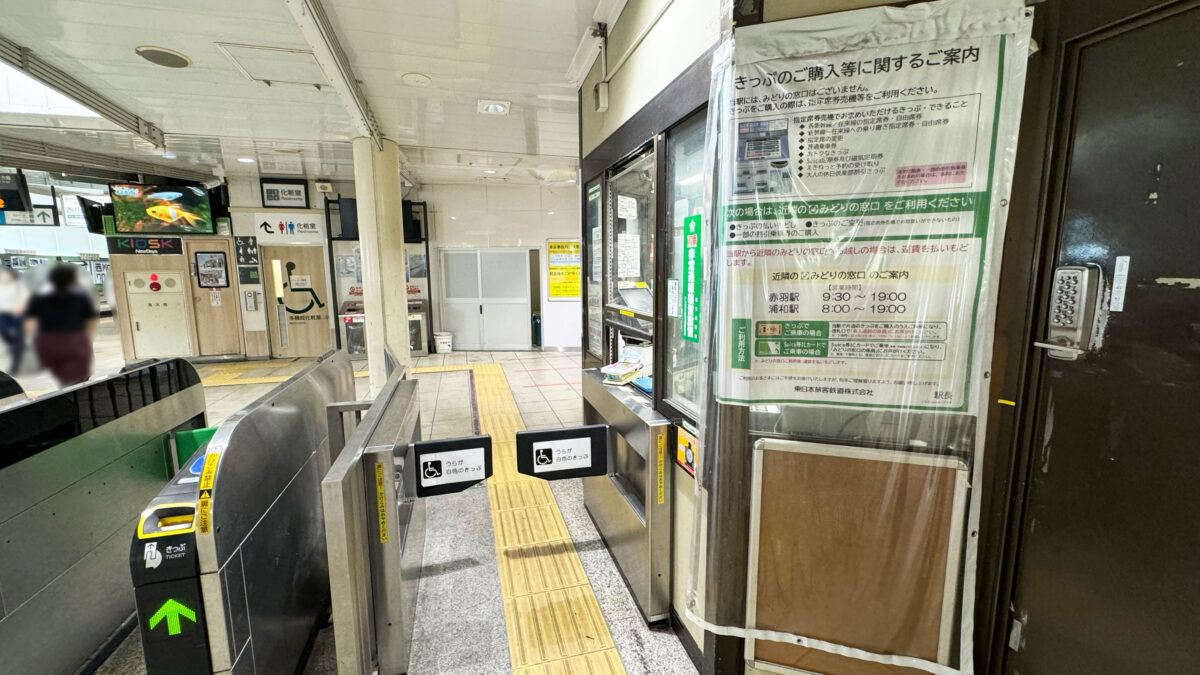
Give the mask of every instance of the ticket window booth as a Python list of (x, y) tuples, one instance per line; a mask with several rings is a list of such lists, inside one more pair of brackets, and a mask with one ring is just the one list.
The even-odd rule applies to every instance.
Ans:
[[(700, 301), (700, 293), (684, 294), (685, 220), (703, 211), (705, 112), (691, 107), (670, 127), (658, 131), (585, 179), (583, 198), (585, 257), (583, 388), (585, 423), (609, 425), (609, 475), (584, 479), (585, 503), (647, 623), (666, 620), (672, 613), (673, 568), (686, 570), (682, 561), (672, 561), (673, 538), (691, 536), (690, 520), (676, 533), (676, 478), (683, 469), (675, 462), (680, 439), (694, 438), (698, 426), (700, 343), (684, 337), (685, 302)], [(611, 364), (627, 365), (614, 377)]]

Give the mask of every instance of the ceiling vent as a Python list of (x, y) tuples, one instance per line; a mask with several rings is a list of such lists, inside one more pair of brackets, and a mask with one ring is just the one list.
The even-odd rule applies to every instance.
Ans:
[(216, 43), (218, 47), (247, 79), (271, 86), (281, 84), (312, 86), (320, 89), (328, 86), (328, 82), (312, 52), (308, 50), (226, 43)]
[(259, 169), (261, 174), (292, 175), (304, 175), (304, 165), (303, 156), (295, 154), (260, 153), (258, 159)]

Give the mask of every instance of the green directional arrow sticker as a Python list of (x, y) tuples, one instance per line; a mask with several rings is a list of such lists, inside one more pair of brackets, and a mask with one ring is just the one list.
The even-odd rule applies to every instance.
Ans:
[(181, 633), (181, 617), (196, 623), (196, 616), (195, 611), (174, 599), (168, 598), (149, 619), (149, 629), (154, 630), (165, 618), (167, 625), (167, 630), (169, 635), (173, 636)]

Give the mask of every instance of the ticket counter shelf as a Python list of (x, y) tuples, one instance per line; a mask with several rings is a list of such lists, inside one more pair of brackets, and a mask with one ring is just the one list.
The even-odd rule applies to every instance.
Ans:
[(584, 479), (585, 505), (633, 596), (644, 619), (649, 623), (666, 619), (669, 615), (671, 579), (671, 463), (666, 454), (670, 444), (671, 421), (654, 410), (652, 400), (628, 386), (604, 385), (604, 377), (597, 369), (583, 370), (584, 423), (609, 425), (607, 475)]

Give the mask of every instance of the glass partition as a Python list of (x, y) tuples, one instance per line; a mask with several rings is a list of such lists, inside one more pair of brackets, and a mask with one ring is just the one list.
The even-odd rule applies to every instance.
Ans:
[(604, 359), (603, 344), (603, 298), (602, 273), (603, 269), (602, 222), (602, 185), (599, 178), (587, 186), (587, 194), (585, 217), (585, 240), (588, 253), (586, 277), (587, 291), (587, 352), (599, 359)]
[[(700, 395), (700, 347), (697, 333), (688, 338), (684, 336), (684, 302), (692, 297), (684, 289), (692, 277), (685, 273), (685, 219), (703, 213), (704, 189), (705, 114), (701, 111), (675, 129), (668, 135), (667, 186), (667, 265), (666, 342), (664, 380), (664, 398), (695, 419)], [(703, 250), (698, 238), (708, 234), (701, 225), (693, 233), (697, 238), (690, 248), (698, 257)], [(697, 276), (703, 267), (702, 260), (695, 260), (691, 268)], [(694, 296), (696, 302), (701, 302), (702, 292)]]
[(643, 321), (637, 324), (646, 331), (650, 331), (654, 305), (654, 240), (656, 223), (655, 184), (655, 153), (649, 150), (611, 176), (608, 183), (611, 227), (609, 237), (609, 305), (623, 316), (635, 316)]

